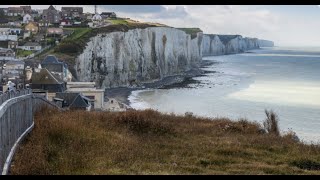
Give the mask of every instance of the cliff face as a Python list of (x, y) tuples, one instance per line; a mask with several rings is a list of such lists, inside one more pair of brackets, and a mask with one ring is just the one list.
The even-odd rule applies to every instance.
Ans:
[(75, 67), (79, 81), (94, 81), (103, 88), (124, 86), (128, 86), (134, 83), (141, 82), (149, 82), (155, 80), (159, 80), (167, 76), (179, 74), (198, 66), (202, 58), (201, 41), (202, 43), (202, 33), (197, 33), (196, 37), (191, 40), (191, 36), (180, 30), (167, 27), (152, 27), (144, 29), (134, 29), (127, 32), (119, 32), (103, 33), (91, 38), (84, 50), (76, 59)]
[(256, 38), (243, 38), (242, 36), (238, 35), (215, 35), (205, 34), (203, 35), (202, 48), (202, 52), (203, 56), (211, 56), (220, 55), (231, 54), (240, 53), (244, 52), (248, 50), (255, 49), (259, 48), (258, 39)]
[(259, 38), (258, 42), (260, 47), (273, 47), (274, 46), (274, 42), (267, 40), (260, 40)]

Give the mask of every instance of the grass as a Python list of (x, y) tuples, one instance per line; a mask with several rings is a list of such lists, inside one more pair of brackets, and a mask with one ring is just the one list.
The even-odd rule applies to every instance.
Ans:
[(197, 38), (197, 33), (202, 32), (204, 32), (199, 28), (176, 28), (183, 31), (186, 33), (191, 35), (191, 39), (195, 38), (196, 36)]
[(91, 31), (93, 29), (91, 28), (65, 28), (63, 29), (70, 30), (74, 31), (70, 36), (65, 39), (66, 40), (77, 40), (87, 33)]
[(95, 112), (75, 111), (61, 112), (51, 109), (44, 109), (35, 115), (35, 128), (19, 148), (14, 158), (11, 174), (320, 174), (319, 168), (320, 158), (320, 147), (316, 145), (308, 145), (296, 142), (289, 135), (277, 136), (271, 133), (261, 133), (262, 125), (244, 120), (235, 122), (228, 119), (211, 119), (199, 118), (192, 115), (181, 116), (165, 114), (150, 110), (140, 111), (114, 112)]
[(20, 57), (26, 57), (32, 54), (33, 52), (34, 51), (27, 50), (17, 49), (17, 56)]
[(122, 19), (109, 19), (111, 20), (107, 20), (109, 21), (114, 25), (120, 24), (127, 25), (128, 25), (128, 22), (126, 20)]

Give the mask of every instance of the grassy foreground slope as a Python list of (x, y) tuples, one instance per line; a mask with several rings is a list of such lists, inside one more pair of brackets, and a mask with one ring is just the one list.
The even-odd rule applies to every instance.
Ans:
[(44, 109), (35, 116), (35, 128), (19, 148), (14, 158), (11, 174), (320, 174), (320, 147), (316, 145), (307, 145), (293, 141), (289, 134), (281, 137), (259, 131), (259, 124), (243, 121), (233, 122), (227, 119), (206, 119), (187, 116), (165, 115), (152, 110), (119, 112), (95, 112), (75, 111), (61, 112), (51, 109)]

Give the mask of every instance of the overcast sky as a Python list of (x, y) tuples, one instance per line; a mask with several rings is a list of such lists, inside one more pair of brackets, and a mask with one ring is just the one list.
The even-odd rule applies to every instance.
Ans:
[[(200, 27), (205, 33), (220, 34), (239, 34), (248, 37), (255, 37), (263, 39), (273, 40), (277, 46), (320, 46), (320, 6), (314, 5), (302, 5), (298, 6), (294, 5), (251, 5), (247, 6), (243, 5), (225, 5), (221, 6), (215, 5), (98, 5), (98, 12), (107, 11), (112, 11), (116, 12), (118, 16), (128, 17), (142, 21), (155, 22), (163, 23), (175, 27)], [(93, 12), (95, 6), (83, 5), (85, 12)], [(48, 5), (31, 6), (37, 9), (48, 8)], [(57, 9), (61, 10), (62, 5), (56, 5)], [(0, 7), (6, 7), (9, 5), (0, 5)]]

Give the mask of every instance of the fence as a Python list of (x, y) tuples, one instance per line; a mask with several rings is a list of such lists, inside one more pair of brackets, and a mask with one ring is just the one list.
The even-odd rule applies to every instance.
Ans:
[(9, 92), (1, 95), (0, 98), (0, 168), (2, 171), (2, 175), (8, 174), (12, 158), (18, 145), (21, 141), (32, 129), (34, 125), (33, 114), (43, 106), (48, 105), (48, 106), (59, 107), (48, 101), (42, 97), (34, 96), (31, 89), (27, 89), (15, 92)]

